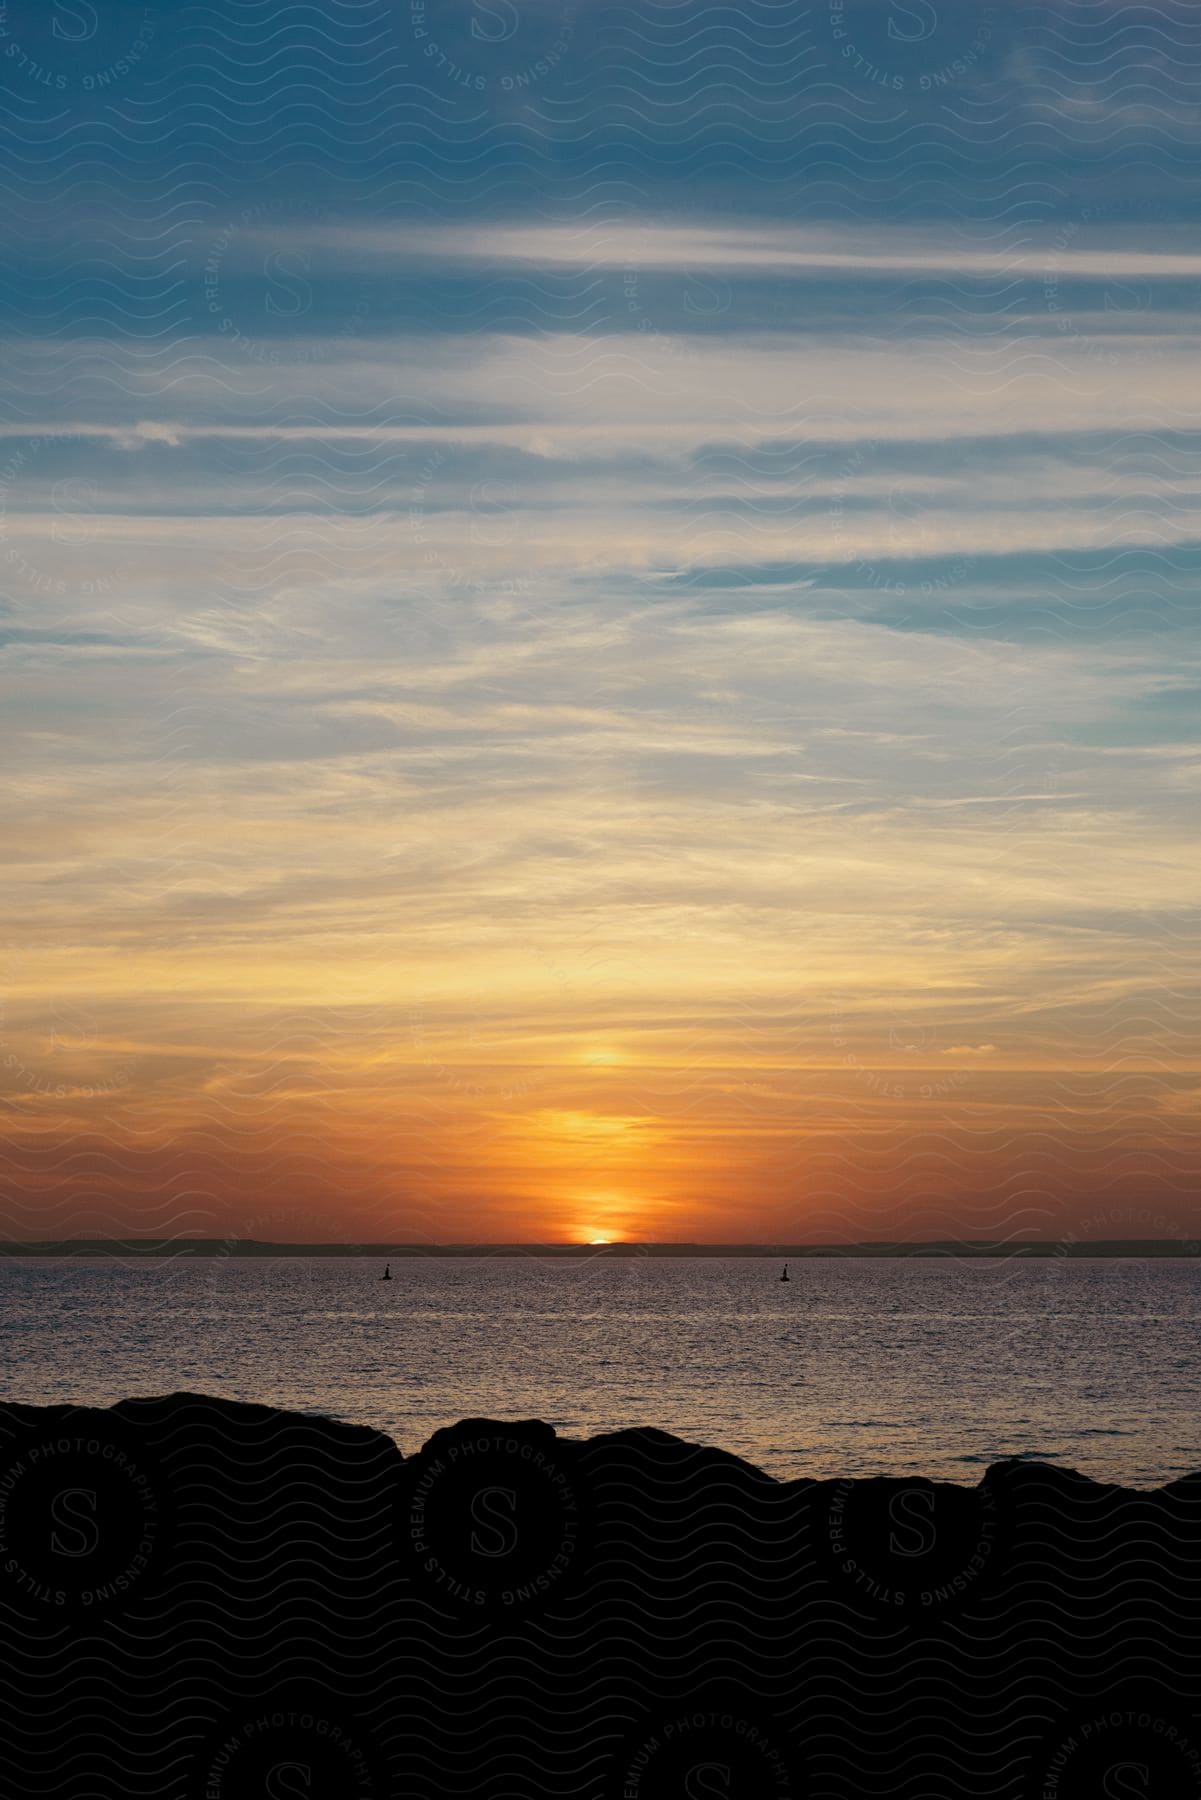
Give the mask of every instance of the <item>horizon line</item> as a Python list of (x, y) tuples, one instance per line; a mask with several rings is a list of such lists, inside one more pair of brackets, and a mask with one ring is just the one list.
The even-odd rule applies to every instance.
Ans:
[(831, 1242), (768, 1240), (560, 1240), (450, 1241), (272, 1239), (233, 1236), (179, 1237), (0, 1239), (0, 1257), (110, 1252), (149, 1255), (231, 1255), (248, 1251), (307, 1252), (342, 1257), (397, 1257), (491, 1255), (613, 1256), (732, 1255), (794, 1258), (881, 1255), (898, 1257), (923, 1255), (1073, 1255), (1137, 1253), (1194, 1256), (1201, 1254), (1201, 1240), (1184, 1237), (1112, 1238), (1059, 1237), (1010, 1239), (868, 1239)]

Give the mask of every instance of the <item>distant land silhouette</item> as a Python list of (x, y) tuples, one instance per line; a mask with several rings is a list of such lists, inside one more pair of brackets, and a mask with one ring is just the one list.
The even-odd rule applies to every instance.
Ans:
[(971, 1487), (908, 1479), (777, 1482), (737, 1457), (642, 1428), (575, 1442), (538, 1421), (463, 1420), (407, 1458), (389, 1437), (354, 1424), (185, 1393), (97, 1409), (0, 1404), (0, 1610), (7, 1653), (0, 1713), (8, 1791), (141, 1800), (232, 1800), (373, 1796), (383, 1800), (519, 1800), (572, 1795), (585, 1800), (963, 1800), (1097, 1800), (1104, 1795), (1193, 1800), (1201, 1793), (1201, 1474), (1144, 1494), (1035, 1462), (996, 1463)]
[(1058, 1240), (938, 1240), (926, 1242), (875, 1241), (841, 1244), (770, 1243), (616, 1242), (603, 1245), (543, 1243), (419, 1244), (387, 1241), (354, 1243), (280, 1242), (238, 1238), (196, 1239), (79, 1239), (0, 1242), (0, 1257), (76, 1256), (81, 1257), (365, 1257), (391, 1259), (444, 1257), (605, 1258), (662, 1257), (761, 1257), (774, 1259), (857, 1258), (1032, 1258), (1194, 1257), (1201, 1254), (1201, 1239), (1077, 1240), (1069, 1236)]

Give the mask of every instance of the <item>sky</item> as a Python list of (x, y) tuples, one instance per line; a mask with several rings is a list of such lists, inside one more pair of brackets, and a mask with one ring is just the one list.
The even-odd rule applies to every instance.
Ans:
[(1195, 1237), (1201, 1155), (1197, 1004), (1201, 406), (1198, 363), (1201, 18), (1189, 4), (860, 0), (621, 5), (612, 0), (216, 0), (202, 7), (45, 1), (0, 9), (4, 261), (0, 270), (0, 644), (4, 666), (0, 1040), (5, 1235), (527, 1242)]

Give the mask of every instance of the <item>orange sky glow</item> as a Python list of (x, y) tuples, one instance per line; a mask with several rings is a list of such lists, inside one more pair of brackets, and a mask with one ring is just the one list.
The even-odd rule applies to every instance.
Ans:
[[(1016, 262), (963, 234), (724, 221), (719, 232), (639, 229), (638, 302), (657, 329), (580, 333), (571, 310), (532, 334), (480, 322), (445, 342), (372, 315), (352, 338), (321, 313), (287, 330), (259, 291), (283, 225), (231, 237), (221, 280), (280, 326), (272, 360), (241, 361), (196, 301), (196, 367), (125, 342), (71, 342), (71, 391), (38, 386), (0, 447), (0, 562), (11, 590), (3, 647), (16, 701), (3, 717), (6, 934), (0, 945), (0, 1082), (8, 1236), (230, 1236), (358, 1241), (829, 1241), (900, 1237), (1167, 1237), (1189, 1232), (1201, 1168), (1201, 1053), (1196, 1026), (1198, 666), (1180, 627), (1201, 523), (1193, 346), (1170, 311), (1117, 332), (1101, 225), (1054, 251), (1094, 330), (1114, 330), (1102, 362), (1035, 319), (968, 368), (956, 337), (908, 330), (903, 284), (1033, 280), (1051, 250), (1033, 237)], [(299, 220), (312, 283), (435, 281), (443, 252), (461, 281), (571, 281), (630, 282), (583, 226), (396, 228), (366, 238)], [(1130, 246), (1134, 281), (1176, 279)], [(780, 298), (771, 331), (758, 329), (764, 283)], [(1169, 417), (1173, 480), (1156, 487)]]

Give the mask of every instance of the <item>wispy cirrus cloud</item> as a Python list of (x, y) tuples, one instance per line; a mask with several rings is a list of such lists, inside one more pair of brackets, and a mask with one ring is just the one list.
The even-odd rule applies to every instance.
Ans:
[(297, 13), (265, 47), (249, 16), (220, 6), (163, 31), (124, 92), (94, 103), (86, 143), (115, 173), (83, 199), (73, 145), (24, 97), (4, 282), (5, 402), (0, 419), (0, 650), (8, 676), (0, 830), (12, 883), (0, 1029), (15, 1229), (235, 1230), (265, 1193), (327, 1222), (327, 1235), (966, 1236), (1072, 1225), (1101, 1180), (1182, 1207), (1197, 1177), (1193, 1009), (1201, 440), (1195, 376), (1200, 291), (1188, 58), (1148, 45), (1138, 9), (1076, 9), (1072, 43), (1008, 15), (970, 66), (951, 7), (931, 44), (898, 45), (869, 8), (857, 59), (815, 18), (743, 10), (659, 20), (652, 50), (593, 9), (547, 75), (515, 85), (547, 19), (523, 7), (518, 45), (492, 51), (458, 30), (474, 85), (450, 84), (391, 9), (346, 19), (336, 50)]

